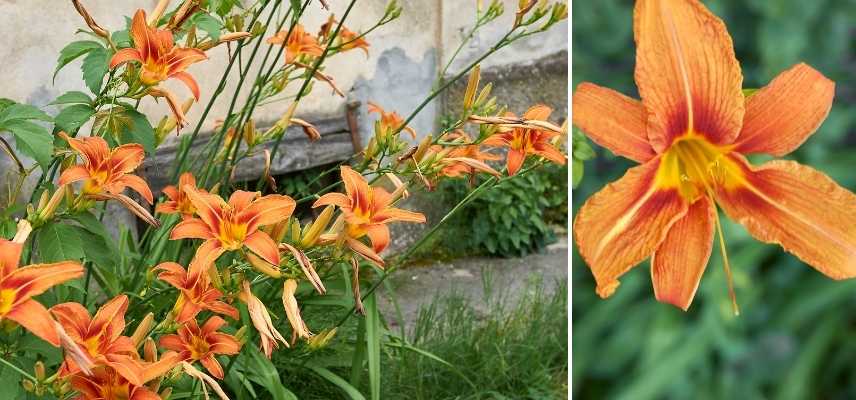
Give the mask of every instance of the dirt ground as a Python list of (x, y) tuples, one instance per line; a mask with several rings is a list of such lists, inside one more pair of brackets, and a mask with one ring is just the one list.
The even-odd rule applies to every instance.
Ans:
[[(541, 280), (546, 294), (552, 293), (558, 282), (568, 282), (568, 242), (566, 236), (560, 236), (557, 241), (540, 252), (517, 258), (502, 258), (474, 257), (409, 267), (395, 273), (389, 279), (403, 317), (406, 330), (410, 331), (421, 307), (430, 304), (435, 298), (455, 294), (466, 296), (477, 310), (485, 310), (487, 306), (485, 285), (487, 281), (494, 292), (503, 291), (504, 300), (513, 304), (523, 291), (533, 286), (529, 284)], [(398, 328), (402, 322), (398, 318), (389, 290), (382, 289), (379, 305), (391, 329)]]

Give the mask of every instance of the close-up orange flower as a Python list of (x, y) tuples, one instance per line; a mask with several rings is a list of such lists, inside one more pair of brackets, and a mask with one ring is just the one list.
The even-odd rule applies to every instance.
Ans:
[[(635, 77), (642, 101), (590, 83), (582, 83), (573, 95), (573, 122), (595, 142), (624, 157), (641, 164), (591, 197), (579, 211), (574, 224), (574, 234), (580, 253), (594, 275), (600, 297), (612, 296), (623, 274), (650, 256), (655, 298), (686, 310), (690, 306), (711, 252), (714, 230), (718, 231), (723, 256), (725, 252), (716, 205), (758, 240), (779, 245), (833, 280), (856, 277), (856, 196), (813, 168), (788, 160), (774, 160), (755, 166), (744, 155), (758, 153), (781, 157), (796, 149), (820, 126), (830, 109), (836, 85), (809, 65), (799, 63), (781, 73), (763, 88), (748, 96), (742, 90), (743, 77), (725, 24), (696, 0), (639, 0), (634, 11), (634, 30), (637, 47)], [(727, 274), (731, 275), (727, 257), (723, 257)]]
[(0, 238), (0, 322), (7, 319), (13, 321), (40, 338), (56, 346), (60, 346), (60, 339), (56, 329), (54, 321), (46, 308), (33, 297), (43, 293), (54, 286), (82, 276), (84, 271), (80, 263), (71, 261), (48, 264), (35, 264), (18, 268), (20, 258), (23, 248), (23, 244)]
[(278, 266), (280, 260), (277, 245), (269, 235), (258, 228), (276, 223), (290, 217), (296, 205), (292, 198), (282, 195), (269, 195), (261, 197), (259, 192), (235, 191), (227, 202), (217, 195), (200, 191), (187, 184), (183, 189), (196, 209), (199, 218), (193, 218), (182, 221), (172, 231), (170, 239), (198, 238), (206, 240), (197, 250), (196, 258), (206, 262), (215, 260), (226, 251), (240, 250), (246, 247), (270, 263)]
[(196, 187), (196, 181), (194, 176), (189, 172), (184, 172), (179, 178), (178, 186), (169, 185), (163, 188), (163, 192), (169, 200), (164, 201), (156, 206), (156, 212), (164, 214), (172, 214), (179, 213), (183, 219), (187, 219), (192, 218), (196, 211), (196, 209), (182, 188), (186, 186)]
[(291, 64), (299, 57), (303, 55), (316, 56), (321, 56), (323, 49), (319, 44), (317, 39), (311, 34), (307, 32), (301, 24), (296, 24), (289, 35), (287, 30), (280, 31), (274, 36), (267, 39), (268, 44), (277, 44), (285, 46), (285, 60), (286, 64)]
[(222, 367), (215, 357), (217, 355), (234, 355), (240, 351), (241, 343), (233, 336), (219, 331), (227, 322), (218, 316), (211, 317), (200, 327), (194, 318), (188, 321), (178, 329), (176, 334), (165, 335), (160, 338), (159, 342), (160, 346), (177, 352), (182, 360), (188, 360), (199, 361), (216, 379), (224, 379), (224, 372)]
[(198, 257), (191, 261), (187, 270), (177, 263), (171, 262), (165, 262), (156, 266), (155, 270), (160, 271), (157, 278), (168, 283), (180, 291), (180, 295), (174, 307), (176, 313), (175, 320), (180, 323), (192, 320), (203, 310), (207, 310), (230, 317), (237, 320), (239, 316), (238, 309), (220, 300), (223, 295), (221, 291), (214, 287), (208, 274), (208, 268)]
[(82, 192), (88, 195), (110, 194), (119, 195), (127, 188), (131, 188), (142, 196), (149, 204), (153, 204), (153, 195), (147, 183), (141, 177), (130, 174), (139, 167), (143, 160), (145, 154), (142, 146), (138, 144), (128, 144), (119, 146), (111, 150), (105, 140), (100, 137), (86, 137), (79, 139), (70, 137), (61, 131), (60, 136), (68, 142), (71, 148), (81, 156), (83, 160), (82, 164), (75, 165), (63, 171), (59, 179), (59, 184), (64, 185), (80, 181), (84, 182)]
[[(313, 208), (328, 205), (338, 206), (343, 213), (345, 226), (342, 233), (346, 242), (351, 249), (382, 267), (383, 262), (378, 254), (390, 244), (390, 233), (387, 224), (394, 221), (425, 223), (426, 219), (423, 214), (392, 207), (394, 199), (391, 194), (381, 187), (371, 187), (362, 175), (347, 166), (341, 166), (341, 176), (346, 193), (328, 193), (322, 196), (313, 204)], [(359, 240), (368, 236), (373, 248), (368, 247)]]
[[(136, 385), (144, 384), (144, 365), (140, 362), (135, 345), (130, 337), (121, 335), (125, 328), (125, 314), (129, 304), (127, 295), (118, 295), (98, 309), (94, 316), (90, 316), (88, 310), (80, 304), (72, 302), (57, 304), (51, 308), (51, 312), (69, 336), (86, 354), (94, 365), (106, 366), (113, 369), (125, 379)], [(63, 364), (60, 369), (60, 376), (76, 375), (81, 369), (75, 359), (67, 355)]]
[(104, 366), (95, 367), (91, 374), (76, 374), (70, 378), (71, 387), (79, 393), (78, 400), (161, 400), (157, 393), (150, 388), (142, 385), (165, 374), (178, 363), (178, 357), (169, 357), (146, 366), (141, 372), (139, 383), (133, 383), (115, 369)]
[[(495, 133), (481, 143), (486, 146), (508, 147), (507, 162), (508, 175), (514, 175), (519, 171), (528, 155), (535, 155), (543, 157), (557, 164), (562, 165), (566, 164), (566, 157), (550, 141), (559, 134), (546, 129), (538, 129), (532, 126), (513, 127), (504, 132)], [(542, 105), (537, 105), (528, 109), (521, 118), (525, 120), (547, 121), (552, 111), (549, 107)], [(516, 118), (512, 113), (506, 113), (505, 118)]]
[[(487, 161), (495, 161), (502, 158), (498, 155), (492, 154), (482, 151), (480, 144), (468, 144), (466, 145), (457, 145), (452, 148), (441, 161), (446, 165), (440, 170), (440, 174), (444, 176), (454, 178), (466, 175), (473, 176), (479, 171), (483, 171), (491, 173), (496, 173), (484, 163)], [(462, 130), (445, 135), (444, 140), (449, 141), (460, 139), (465, 143), (472, 143), (472, 138)], [(442, 146), (436, 146), (436, 152), (442, 151)], [(479, 164), (476, 164), (468, 160), (473, 160)]]
[(398, 113), (394, 111), (388, 112), (374, 102), (368, 102), (367, 109), (368, 113), (376, 113), (381, 117), (375, 124), (375, 129), (384, 136), (397, 132), (400, 129), (409, 133), (412, 138), (416, 139), (416, 133), (414, 129), (409, 126), (403, 126), (405, 121)]
[[(148, 86), (154, 86), (165, 80), (173, 78), (179, 80), (187, 86), (198, 102), (201, 93), (197, 81), (185, 70), (192, 64), (207, 59), (206, 55), (202, 50), (175, 46), (173, 35), (171, 31), (158, 29), (147, 24), (145, 11), (141, 9), (135, 13), (131, 23), (130, 34), (135, 47), (121, 49), (114, 54), (110, 61), (109, 67), (113, 69), (126, 62), (139, 62), (141, 68), (139, 78), (142, 83)], [(170, 104), (170, 107), (176, 115), (176, 119), (181, 126), (184, 118), (181, 108), (175, 98), (167, 92), (164, 96)], [(166, 92), (160, 88), (159, 91)]]
[[(340, 47), (340, 51), (347, 51), (355, 49), (362, 49), (368, 58), (369, 53), (368, 49), (370, 45), (364, 37), (348, 29), (343, 25), (340, 29), (337, 35), (339, 40), (338, 46)], [(326, 41), (338, 22), (332, 14), (331, 14), (326, 22), (321, 25), (318, 35), (320, 41)]]

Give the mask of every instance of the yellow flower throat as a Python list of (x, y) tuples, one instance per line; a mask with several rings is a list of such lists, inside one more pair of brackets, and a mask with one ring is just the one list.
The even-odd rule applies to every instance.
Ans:
[(700, 196), (704, 195), (718, 187), (731, 188), (738, 186), (742, 183), (744, 178), (742, 168), (732, 159), (727, 157), (731, 149), (727, 146), (719, 146), (711, 143), (703, 136), (692, 132), (675, 140), (663, 155), (656, 177), (656, 185), (661, 188), (677, 188), (681, 196), (692, 203)]

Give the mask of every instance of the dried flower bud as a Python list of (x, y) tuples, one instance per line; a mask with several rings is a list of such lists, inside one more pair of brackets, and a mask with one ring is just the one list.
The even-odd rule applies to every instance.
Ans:
[(291, 118), (291, 123), (297, 124), (301, 127), (308, 138), (312, 141), (318, 141), (321, 137), (320, 133), (315, 126), (308, 122), (304, 120), (296, 118)]
[(162, 16), (164, 12), (170, 1), (171, 0), (160, 0), (152, 12), (149, 17), (148, 24), (149, 26), (154, 27), (158, 26), (158, 21)]
[(25, 242), (32, 231), (32, 227), (30, 223), (24, 219), (20, 219), (17, 225), (17, 230), (15, 235), (11, 241), (18, 244), (22, 244)]
[(80, 2), (80, 0), (72, 0), (73, 5), (77, 11), (83, 18), (88, 27), (93, 30), (95, 34), (109, 40), (109, 33), (98, 25), (87, 11)]

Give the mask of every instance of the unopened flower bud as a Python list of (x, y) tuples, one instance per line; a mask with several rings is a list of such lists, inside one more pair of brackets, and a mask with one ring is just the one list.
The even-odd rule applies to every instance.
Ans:
[(326, 347), (329, 343), (335, 336), (337, 332), (337, 328), (333, 328), (331, 329), (326, 329), (308, 339), (307, 343), (310, 350), (317, 350)]
[(132, 342), (134, 343), (135, 347), (139, 347), (143, 340), (148, 334), (154, 324), (154, 314), (151, 312), (149, 312), (138, 325), (131, 337)]
[(251, 266), (257, 271), (264, 274), (276, 279), (280, 278), (282, 275), (278, 267), (264, 260), (252, 253), (247, 252), (246, 257)]
[[(41, 207), (39, 212), (38, 217), (40, 221), (46, 221), (53, 217), (56, 210), (63, 199), (65, 194), (64, 187), (59, 187), (53, 194), (48, 202), (42, 207)], [(48, 193), (44, 192), (43, 197)]]
[(247, 326), (242, 326), (234, 335), (237, 340), (243, 344), (245, 344), (247, 339), (247, 334), (248, 330)]
[(310, 247), (315, 244), (323, 231), (329, 223), (333, 215), (334, 207), (332, 206), (327, 206), (319, 215), (304, 231), (300, 243), (301, 247), (306, 248)]
[(153, 362), (157, 361), (157, 348), (155, 342), (150, 336), (145, 339), (144, 349), (143, 354), (144, 352), (144, 357), (145, 361), (149, 362)]
[(39, 382), (44, 380), (46, 375), (45, 374), (45, 366), (43, 362), (41, 361), (37, 361), (34, 366), (34, 373), (35, 377)]
[(34, 392), (36, 386), (34, 382), (30, 380), (26, 379), (22, 381), (22, 385), (25, 391), (30, 392)]

